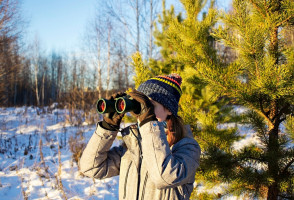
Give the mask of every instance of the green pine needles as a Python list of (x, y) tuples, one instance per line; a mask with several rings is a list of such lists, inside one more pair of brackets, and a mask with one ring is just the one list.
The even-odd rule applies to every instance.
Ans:
[[(147, 69), (151, 76), (163, 73), (178, 72), (183, 79), (180, 115), (184, 118), (185, 122), (191, 125), (194, 134), (202, 149), (201, 166), (195, 178), (197, 186), (191, 198), (204, 199), (214, 199), (221, 198), (227, 195), (239, 195), (244, 198), (277, 199), (294, 199), (294, 193), (294, 107), (294, 44), (293, 39), (289, 43), (289, 30), (293, 30), (294, 24), (294, 0), (233, 0), (232, 10), (227, 13), (214, 9), (214, 1), (209, 1), (209, 10), (203, 14), (203, 9), (207, 2), (203, 0), (181, 0), (186, 13), (176, 16), (173, 10), (164, 10), (159, 22), (162, 28), (156, 28), (155, 34), (156, 44), (161, 47), (162, 58), (158, 60), (149, 60)], [(255, 133), (258, 142), (236, 148), (236, 144), (246, 136), (239, 133), (237, 127), (242, 124), (250, 127)], [(235, 57), (229, 61), (225, 57), (224, 47), (228, 48)], [(248, 111), (242, 114), (233, 112), (233, 106), (240, 106)], [(216, 193), (215, 187), (223, 188)]]

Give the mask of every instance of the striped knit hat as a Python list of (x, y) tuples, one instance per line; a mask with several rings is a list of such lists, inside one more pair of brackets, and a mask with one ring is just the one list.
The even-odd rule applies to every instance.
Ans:
[(175, 116), (177, 116), (179, 99), (182, 93), (180, 86), (182, 81), (182, 78), (177, 74), (171, 74), (169, 75), (161, 76), (157, 76), (148, 80), (140, 85), (137, 90), (140, 92), (144, 93), (145, 95), (149, 97), (153, 100), (161, 104), (165, 107)]

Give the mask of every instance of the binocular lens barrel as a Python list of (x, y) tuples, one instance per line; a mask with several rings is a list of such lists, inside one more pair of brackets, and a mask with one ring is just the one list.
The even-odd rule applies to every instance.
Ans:
[(125, 97), (121, 97), (117, 98), (116, 102), (115, 103), (115, 108), (118, 113), (124, 113), (132, 111), (135, 113), (140, 113), (141, 109), (141, 107), (140, 103), (133, 99), (128, 96), (123, 96)]
[(118, 98), (115, 104), (115, 105), (117, 112), (122, 113), (126, 108), (126, 104), (123, 98), (119, 98), (119, 100)]
[(125, 97), (120, 97), (114, 100), (107, 100), (102, 98), (97, 101), (97, 109), (98, 113), (102, 114), (106, 113), (115, 112), (120, 113), (124, 113), (132, 111), (137, 114), (138, 113), (140, 113), (141, 108), (140, 103), (133, 99), (130, 99), (129, 96), (123, 96)]
[(98, 101), (97, 106), (97, 108), (98, 112), (102, 112), (103, 113), (105, 111), (106, 105), (105, 101), (101, 100), (102, 101)]
[(97, 103), (97, 112), (101, 114), (112, 112), (115, 112), (115, 100), (111, 101), (112, 100), (107, 100), (102, 98), (98, 100)]

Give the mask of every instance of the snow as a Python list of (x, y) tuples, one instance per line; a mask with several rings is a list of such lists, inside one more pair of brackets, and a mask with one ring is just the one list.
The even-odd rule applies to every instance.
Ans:
[[(34, 107), (4, 108), (0, 108), (0, 199), (10, 200), (11, 199), (66, 199), (98, 199), (111, 200), (118, 199), (118, 176), (102, 180), (91, 179), (82, 175), (78, 170), (77, 164), (74, 160), (70, 141), (73, 140), (73, 145), (86, 144), (94, 132), (96, 125), (90, 125), (86, 122), (77, 124), (75, 118), (71, 116), (68, 110), (64, 109), (58, 109), (56, 104), (42, 109)], [(219, 127), (224, 128), (232, 126), (237, 126), (240, 133), (246, 136), (234, 145), (234, 149), (238, 150), (251, 143), (259, 144), (259, 139), (249, 126), (241, 126), (234, 124), (226, 124)], [(222, 184), (216, 186), (209, 191), (213, 193), (219, 193), (226, 186)], [(58, 154), (58, 143), (60, 147), (61, 158), (61, 163), (59, 163)], [(240, 113), (244, 112), (244, 109), (237, 107), (236, 112)], [(236, 197), (230, 196), (223, 199), (239, 199)], [(118, 145), (121, 141), (116, 139), (113, 145)], [(76, 124), (76, 126), (69, 124), (69, 119)], [(60, 175), (58, 175), (58, 168), (61, 167)], [(199, 187), (199, 192), (205, 188)], [(62, 187), (58, 183), (61, 179)], [(94, 120), (98, 120), (98, 114)], [(42, 145), (40, 148), (40, 141), (42, 141)], [(44, 160), (42, 163), (42, 156)]]
[[(64, 195), (69, 199), (100, 199), (109, 200), (118, 199), (118, 176), (103, 180), (95, 180), (83, 176), (78, 170), (77, 164), (72, 158), (73, 153), (70, 150), (70, 146), (69, 141), (70, 137), (77, 138), (75, 142), (81, 142), (80, 134), (84, 139), (81, 141), (86, 144), (95, 130), (96, 125), (88, 125), (88, 123), (83, 123), (78, 126), (73, 126), (66, 122), (66, 118), (69, 114), (68, 110), (58, 109), (56, 104), (43, 110), (35, 107), (5, 108), (0, 108), (0, 199), (25, 199), (26, 196), (29, 199), (65, 199)], [(61, 158), (61, 172), (59, 177), (62, 183), (63, 191), (58, 186), (57, 177), (59, 165), (58, 158), (58, 143), (60, 144)], [(40, 138), (43, 144), (40, 153)], [(44, 159), (45, 163), (42, 163), (41, 156), (42, 152)], [(117, 145), (121, 142), (116, 140), (113, 145)]]

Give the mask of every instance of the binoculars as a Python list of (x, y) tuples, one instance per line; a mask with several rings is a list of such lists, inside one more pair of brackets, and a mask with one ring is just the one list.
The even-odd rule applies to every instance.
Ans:
[(141, 110), (141, 106), (139, 102), (133, 99), (129, 96), (128, 95), (126, 96), (120, 97), (113, 100), (109, 100), (102, 98), (97, 101), (97, 112), (101, 114), (115, 112), (120, 113), (124, 113), (133, 111), (134, 113), (139, 114)]

